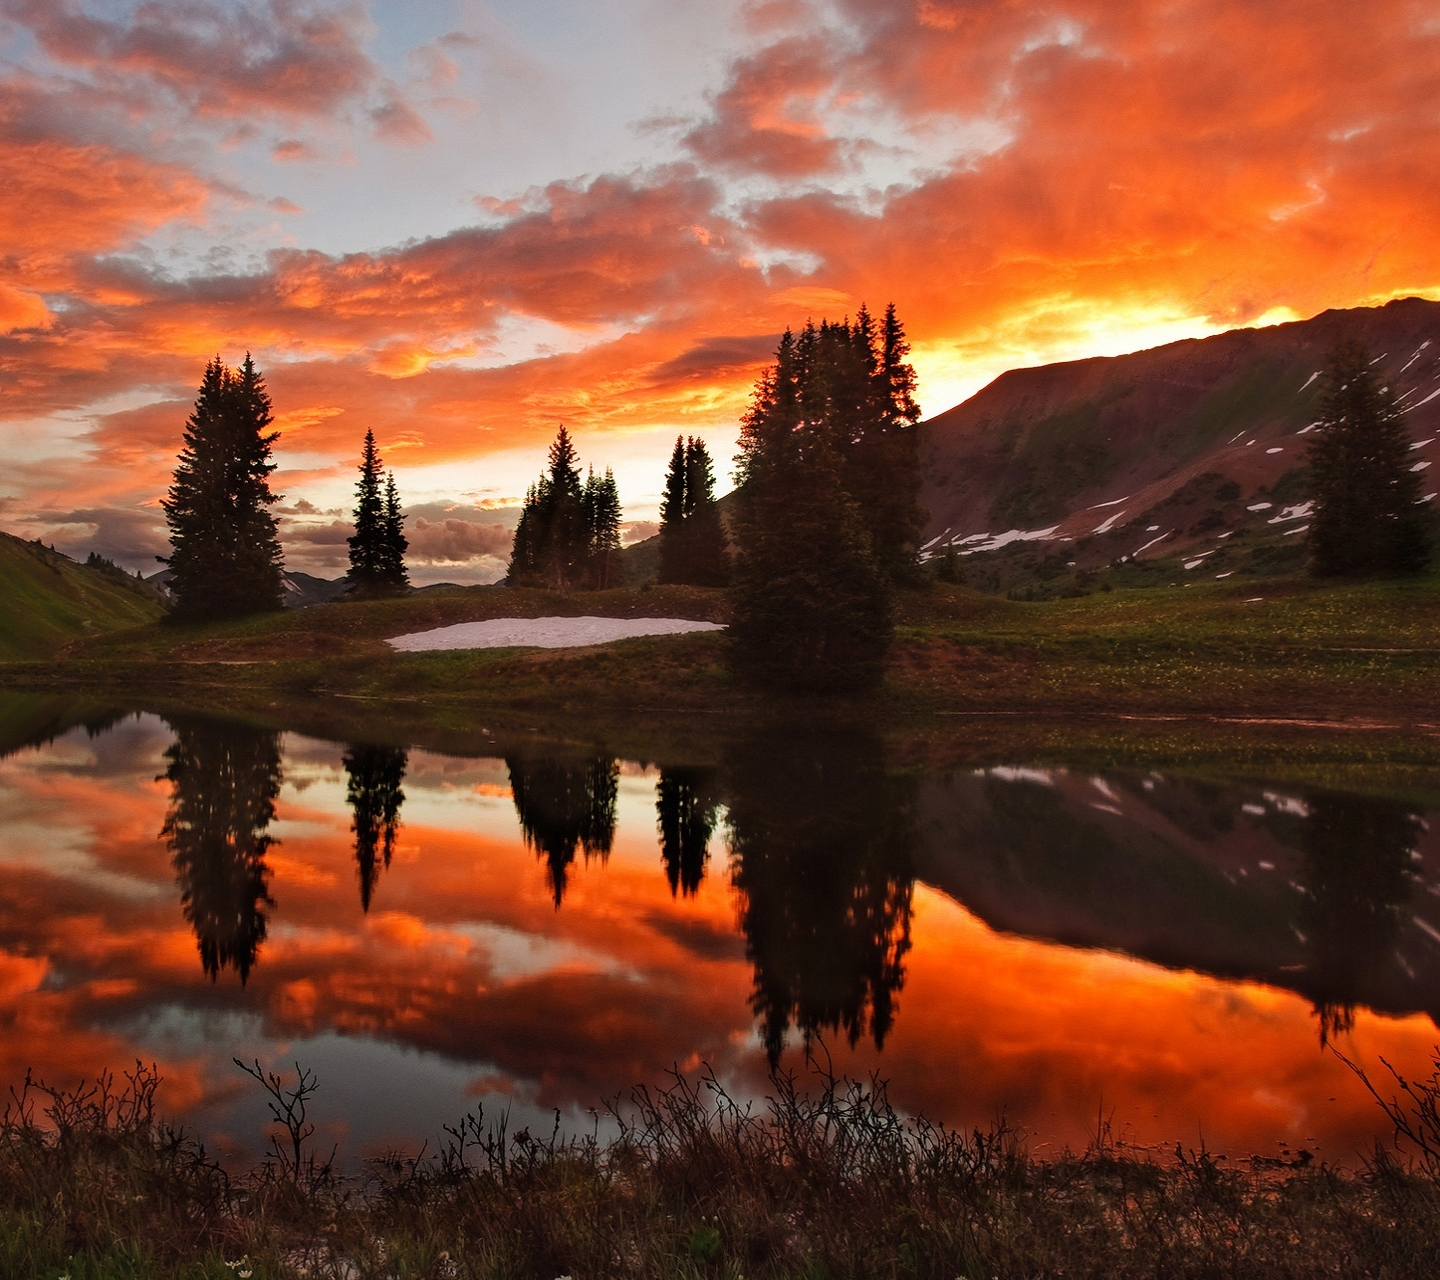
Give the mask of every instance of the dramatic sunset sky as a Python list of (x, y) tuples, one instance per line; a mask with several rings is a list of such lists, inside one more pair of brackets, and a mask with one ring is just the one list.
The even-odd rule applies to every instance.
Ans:
[(674, 434), (702, 433), (728, 476), (740, 409), (783, 327), (895, 300), (910, 331), (926, 414), (949, 408), (1007, 367), (1138, 349), (1172, 339), (1440, 290), (1440, 4), (1415, 0), (1059, 0), (368, 0), (0, 0), (0, 450), (0, 528), (82, 556), (92, 548), (149, 573), (166, 545), (159, 505), (204, 361), (255, 353), (276, 399), (282, 534), (290, 567), (333, 577), (343, 571), (355, 460), (371, 426), (406, 498), (416, 581), (493, 579), (502, 571), (518, 501), (561, 420), (573, 429), (584, 461), (615, 468), (635, 538), (649, 531)]

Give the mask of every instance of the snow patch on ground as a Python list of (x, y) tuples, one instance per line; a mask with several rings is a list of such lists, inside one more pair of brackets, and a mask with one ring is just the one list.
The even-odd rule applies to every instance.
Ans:
[(526, 647), (557, 648), (596, 645), (630, 637), (722, 630), (722, 625), (709, 622), (664, 618), (607, 618), (583, 617), (505, 618), (458, 624), (428, 631), (397, 636), (386, 641), (395, 649), (404, 652), (501, 647)]
[(1056, 525), (1046, 529), (1033, 531), (1025, 531), (1014, 529), (992, 537), (988, 534), (971, 536), (963, 541), (968, 542), (976, 538), (989, 539), (981, 544), (961, 552), (962, 556), (976, 553), (997, 550), (1014, 542), (1049, 540), (1060, 527)]
[(1126, 514), (1123, 509), (1108, 518), (1101, 524), (1095, 528), (1093, 532), (1097, 534), (1108, 532), (1114, 524)]
[(1311, 515), (1315, 501), (1311, 500), (1301, 504), (1283, 507), (1281, 513), (1266, 522), (1270, 524), (1276, 524), (1297, 519), (1302, 519)]

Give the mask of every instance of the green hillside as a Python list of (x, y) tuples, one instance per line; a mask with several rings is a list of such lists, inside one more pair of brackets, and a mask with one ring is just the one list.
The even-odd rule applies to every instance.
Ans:
[(0, 532), (0, 662), (50, 658), (66, 644), (78, 638), (156, 621), (164, 607), (154, 588), (108, 568), (89, 568), (42, 546)]

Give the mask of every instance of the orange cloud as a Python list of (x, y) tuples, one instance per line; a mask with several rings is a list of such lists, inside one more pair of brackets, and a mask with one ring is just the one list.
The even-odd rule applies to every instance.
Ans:
[[(88, 123), (61, 126), (54, 85), (16, 76), (4, 87), (0, 173), (16, 196), (0, 216), (8, 247), (0, 272), (1, 421), (93, 416), (90, 434), (16, 470), (11, 486), (58, 510), (151, 501), (163, 490), (187, 399), (208, 356), (255, 351), (270, 379), (286, 438), (315, 476), (350, 456), (365, 430), (413, 440), (404, 466), (425, 467), (545, 442), (559, 418), (585, 429), (650, 433), (659, 469), (675, 431), (733, 426), (776, 336), (785, 326), (895, 300), (915, 346), (924, 407), (934, 412), (1008, 366), (1126, 349), (1257, 320), (1440, 290), (1440, 169), (1431, 146), (1440, 36), (1400, 0), (1380, 0), (1361, 25), (1335, 0), (1302, 8), (1197, 0), (1159, 9), (1140, 0), (1083, 0), (1062, 12), (1002, 3), (842, 1), (823, 25), (797, 4), (750, 7), (751, 43), (678, 142), (688, 163), (548, 184), (521, 199), (483, 201), (485, 222), (388, 249), (334, 255), (299, 246), (272, 252), (259, 269), (171, 271), (126, 252), (155, 231), (212, 217), (208, 178), (95, 133), (96, 104), (129, 102), (138, 121), (162, 119), (155, 93), (223, 117), (255, 112), (329, 128), (348, 113), (413, 144), (427, 129), (365, 55), (349, 10), (272, 4), (275, 22), (258, 49), (241, 50), (231, 11), (145, 4), (126, 23), (84, 17), (76, 6), (10, 0), (53, 59), (86, 78)], [(154, 387), (157, 407), (117, 416), (104, 401)], [(308, 157), (315, 143), (286, 132), (276, 158)]]

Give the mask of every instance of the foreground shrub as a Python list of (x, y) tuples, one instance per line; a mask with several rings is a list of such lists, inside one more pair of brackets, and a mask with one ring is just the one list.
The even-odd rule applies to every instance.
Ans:
[(545, 1135), (511, 1133), (478, 1110), (448, 1129), (446, 1147), (433, 1159), (391, 1155), (348, 1183), (307, 1152), (303, 1105), (315, 1082), (307, 1072), (292, 1086), (261, 1073), (285, 1133), (266, 1162), (245, 1176), (229, 1177), (198, 1145), (154, 1118), (155, 1071), (138, 1067), (117, 1092), (110, 1077), (67, 1093), (30, 1080), (17, 1092), (0, 1130), (0, 1272), (7, 1276), (300, 1277), (850, 1277), (1431, 1276), (1440, 1268), (1440, 1196), (1428, 1165), (1407, 1168), (1381, 1147), (1359, 1174), (1269, 1160), (1231, 1168), (1221, 1157), (1178, 1149), (1164, 1162), (1099, 1136), (1086, 1151), (1041, 1162), (1003, 1124), (967, 1135), (897, 1113), (880, 1082), (859, 1083), (816, 1072), (803, 1090), (792, 1075), (777, 1074), (763, 1106), (741, 1105), (712, 1075), (636, 1092), (610, 1112), (613, 1137)]

